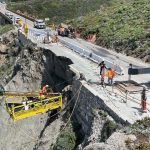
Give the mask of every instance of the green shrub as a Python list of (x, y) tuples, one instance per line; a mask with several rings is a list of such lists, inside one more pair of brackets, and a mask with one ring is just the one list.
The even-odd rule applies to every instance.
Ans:
[(68, 19), (72, 19), (77, 17), (85, 15), (90, 12), (94, 11), (100, 8), (101, 5), (106, 4), (106, 5), (111, 3), (113, 1), (111, 0), (106, 0), (108, 1), (102, 0), (91, 0), (93, 1), (87, 0), (89, 1), (81, 0), (46, 0), (42, 2), (40, 1), (42, 0), (32, 0), (34, 1), (29, 1), (23, 2), (22, 0), (22, 3), (18, 1), (18, 3), (9, 3), (8, 8), (14, 11), (19, 10), (20, 10), (24, 12), (28, 12), (28, 14), (32, 14), (40, 18), (42, 18), (49, 17), (51, 23), (54, 22), (58, 23), (63, 22)]
[(106, 141), (104, 140), (107, 140), (110, 136), (117, 128), (116, 122), (115, 124), (113, 121), (107, 120), (104, 125), (102, 130), (101, 137), (101, 141), (104, 142)]
[(54, 150), (73, 150), (75, 147), (76, 143), (76, 139), (75, 134), (72, 129), (73, 128), (66, 128), (65, 130), (60, 133), (59, 137), (58, 137), (53, 149)]
[(150, 14), (150, 4), (148, 0), (132, 0), (134, 1), (128, 0), (118, 2), (117, 0), (116, 1), (115, 5), (114, 3), (108, 6), (102, 7), (104, 8), (99, 11), (97, 11), (90, 13), (82, 18), (82, 20), (76, 19), (77, 20), (74, 19), (73, 23), (77, 28), (80, 27), (86, 27), (86, 30), (82, 31), (81, 34), (82, 37), (86, 38), (88, 34), (96, 29), (98, 30), (97, 35), (97, 39), (96, 43), (104, 47), (116, 50), (118, 52), (126, 52), (127, 55), (140, 56), (148, 49), (149, 45), (150, 35), (149, 37), (150, 25), (150, 18), (148, 14)]
[(9, 25), (11, 24), (7, 25), (0, 26), (0, 35), (1, 35), (13, 29), (14, 29), (13, 25)]

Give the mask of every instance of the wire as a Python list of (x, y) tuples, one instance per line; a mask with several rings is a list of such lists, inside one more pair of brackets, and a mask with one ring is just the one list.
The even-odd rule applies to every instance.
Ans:
[(74, 98), (76, 94), (80, 91), (80, 87), (77, 91), (69, 101), (65, 107), (66, 108), (64, 108), (58, 112), (51, 116), (49, 117), (53, 117), (62, 112), (66, 109)]
[(116, 106), (113, 102), (110, 97), (107, 93), (105, 89), (106, 89), (106, 85), (104, 88), (104, 86), (100, 86), (103, 88), (101, 88), (105, 93), (111, 103), (120, 111), (119, 107)]
[[(49, 117), (53, 117), (62, 112), (67, 108), (76, 95), (76, 94), (80, 92), (80, 87), (70, 100), (67, 104), (64, 109), (63, 109), (51, 116)], [(26, 135), (32, 139), (34, 139), (35, 142), (36, 141), (38, 140), (35, 140), (35, 137), (30, 136), (30, 135), (19, 127), (18, 126), (19, 130), (20, 131), (25, 135)], [(5, 125), (10, 125), (8, 123), (3, 120), (1, 121), (5, 122)], [(57, 86), (64, 83), (65, 82), (67, 82), (65, 81), (61, 83), (60, 83), (57, 85), (55, 86)], [(71, 78), (68, 80), (67, 81), (72, 80), (72, 78)], [(16, 128), (15, 123), (14, 125), (15, 130)], [(3, 107), (3, 109), (7, 109), (5, 108)], [(17, 130), (18, 130), (18, 129), (17, 128)], [(32, 140), (32, 142), (33, 142), (33, 141)]]
[(14, 127), (16, 130), (17, 131), (21, 132), (20, 131), (25, 135), (27, 135), (30, 139), (34, 139), (35, 141), (36, 138), (29, 135), (26, 131), (22, 130), (18, 125), (17, 129), (15, 123), (14, 126)]
[(65, 129), (70, 121), (71, 118), (73, 114), (77, 104), (81, 90), (81, 89), (83, 85), (82, 83), (79, 89), (78, 95), (74, 105), (73, 109), (67, 122), (65, 125), (60, 131), (58, 135)]
[[(70, 103), (76, 95), (78, 93), (77, 99), (75, 103), (74, 107), (70, 116), (66, 124), (65, 123), (65, 127), (61, 130), (60, 131), (57, 136), (57, 138), (59, 134), (65, 129), (71, 118), (76, 106), (77, 102), (78, 101), (80, 92), (83, 85), (81, 83), (81, 86), (79, 88), (76, 92), (68, 103), (65, 107), (65, 108), (61, 110), (55, 114), (49, 117), (53, 117), (61, 112), (66, 109), (66, 108), (68, 105), (69, 106)], [(37, 140), (36, 141), (35, 139), (31, 141), (23, 144), (21, 145), (24, 145), (28, 144), (32, 142), (36, 142)]]
[(55, 87), (56, 87), (62, 84), (68, 82), (66, 81), (70, 81), (74, 79), (72, 78), (71, 78), (67, 80), (55, 85)]
[[(142, 101), (140, 100), (129, 95), (128, 94), (128, 99), (129, 99), (134, 102), (140, 105), (142, 104), (138, 102), (136, 101), (137, 99), (139, 101)], [(118, 94), (116, 95), (120, 95), (119, 96), (126, 99), (126, 97), (123, 92), (119, 89), (118, 89), (122, 94), (123, 95)], [(150, 109), (146, 109), (149, 111), (150, 113)], [(111, 92), (109, 90), (106, 91)], [(149, 103), (146, 104), (150, 105)], [(113, 92), (114, 93), (116, 94), (117, 93)], [(136, 99), (136, 100), (133, 100), (135, 99)]]

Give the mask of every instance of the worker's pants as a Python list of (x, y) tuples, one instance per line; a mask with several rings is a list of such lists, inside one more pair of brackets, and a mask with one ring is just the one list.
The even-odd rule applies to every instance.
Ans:
[(113, 78), (108, 78), (108, 85), (112, 85), (113, 83)]
[(104, 85), (104, 76), (101, 75), (101, 84)]
[(104, 68), (102, 67), (100, 67), (100, 75), (104, 74)]

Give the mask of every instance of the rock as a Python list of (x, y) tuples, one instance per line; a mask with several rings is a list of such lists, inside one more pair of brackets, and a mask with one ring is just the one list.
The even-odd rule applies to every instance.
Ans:
[(144, 62), (150, 62), (150, 55), (148, 55), (143, 58)]
[(105, 143), (94, 143), (90, 144), (83, 149), (86, 150), (127, 150), (125, 141), (129, 138), (132, 140), (130, 141), (135, 141), (136, 139), (137, 138), (133, 135), (127, 135), (123, 133), (117, 132), (116, 132), (112, 134)]
[(136, 141), (136, 139), (137, 139), (135, 135), (128, 135), (128, 137), (131, 141), (132, 142)]
[(93, 143), (95, 144), (91, 144), (85, 147), (83, 150), (104, 150), (105, 144), (103, 143)]

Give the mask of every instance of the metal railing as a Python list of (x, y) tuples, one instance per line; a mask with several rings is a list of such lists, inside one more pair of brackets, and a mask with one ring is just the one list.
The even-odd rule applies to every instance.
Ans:
[(60, 38), (60, 42), (64, 45), (70, 49), (71, 49), (77, 53), (81, 54), (80, 55), (85, 57), (97, 63), (98, 63), (104, 60), (106, 65), (108, 68), (112, 68), (115, 69), (118, 74), (123, 74), (123, 69), (119, 66), (117, 65), (119, 64), (115, 64), (115, 63), (105, 59), (102, 57), (94, 53), (94, 52), (87, 49), (81, 48), (83, 47), (78, 46), (67, 41), (62, 38)]

